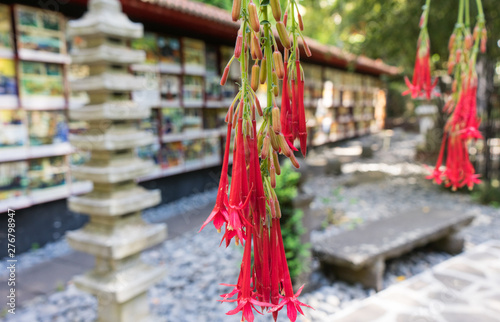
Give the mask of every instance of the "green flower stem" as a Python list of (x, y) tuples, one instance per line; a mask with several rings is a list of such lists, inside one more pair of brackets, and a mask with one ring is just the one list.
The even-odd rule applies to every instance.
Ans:
[(459, 6), (458, 21), (458, 26), (461, 27), (463, 26), (463, 22), (464, 8), (464, 1), (466, 0), (460, 0)]
[(427, 26), (429, 14), (430, 8), (431, 0), (426, 0), (425, 9), (424, 17), (424, 21), (423, 24), (422, 29), (427, 29)]
[(465, 6), (465, 27), (468, 28), (470, 27), (470, 1), (468, 0), (464, 0), (466, 1)]
[(482, 26), (483, 26), (485, 22), (485, 18), (483, 9), (482, 2), (481, 0), (476, 0), (476, 3), (478, 11), (478, 23)]
[[(272, 81), (272, 44), (271, 40), (273, 36), (271, 27), (270, 22), (264, 25), (265, 31), (265, 52), (267, 68), (267, 107), (272, 107), (273, 102), (272, 99), (273, 94)], [(263, 13), (264, 20), (268, 21), (268, 14), (269, 6), (265, 6)]]

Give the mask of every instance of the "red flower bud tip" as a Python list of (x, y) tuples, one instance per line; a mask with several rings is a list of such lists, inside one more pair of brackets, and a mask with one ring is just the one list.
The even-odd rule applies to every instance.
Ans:
[(278, 199), (277, 198), (273, 201), (275, 201), (275, 205), (276, 215), (279, 220), (282, 216), (280, 207)]
[(228, 64), (225, 68), (223, 74), (221, 78), (220, 85), (223, 86), (226, 84), (228, 77), (230, 65)]
[(241, 7), (242, 1), (240, 0), (233, 0), (232, 13), (232, 20), (235, 22), (239, 19), (241, 11)]
[(261, 156), (262, 160), (263, 160), (267, 159), (269, 151), (270, 143), (270, 139), (269, 135), (266, 135), (263, 141), (263, 143), (261, 152)]
[(264, 56), (261, 62), (260, 77), (260, 84), (264, 84), (266, 83), (267, 75), (267, 60)]
[(290, 158), (293, 154), (285, 138), (282, 133), (280, 133), (277, 135), (279, 146), (279, 147), (281, 150), (281, 151), (285, 156)]
[(280, 133), (281, 131), (280, 113), (280, 109), (276, 106), (274, 106), (272, 110), (272, 115), (273, 129), (275, 133)]
[(256, 105), (259, 116), (263, 117), (261, 116), (263, 116), (263, 112), (261, 107), (260, 102), (258, 98), (258, 97), (255, 96), (255, 105)]
[(486, 52), (487, 38), (487, 32), (486, 28), (484, 28), (482, 29), (481, 42), (481, 47), (480, 49), (482, 53), (484, 53)]
[(303, 44), (305, 52), (307, 57), (311, 57), (312, 55), (312, 53), (309, 47), (307, 41), (306, 43), (305, 39), (303, 39)]
[(304, 30), (304, 26), (302, 17), (300, 13), (298, 13), (298, 18), (299, 28), (302, 32)]
[(419, 24), (419, 28), (422, 28), (424, 24), (425, 18), (425, 13), (423, 13), (420, 18)]
[[(253, 39), (253, 37), (250, 43), (250, 51), (252, 60), (257, 60), (257, 58), (254, 44)], [(246, 46), (245, 51), (247, 51), (248, 47), (247, 43)]]
[(295, 156), (292, 154), (290, 157), (290, 159), (295, 168), (298, 169), (300, 168), (300, 165), (297, 160)]
[(270, 171), (270, 178), (271, 186), (273, 189), (276, 188), (276, 171), (273, 162), (268, 162), (268, 163), (270, 166), (269, 173)]
[(256, 5), (252, 2), (251, 1), (248, 7), (248, 11), (250, 23), (250, 25), (255, 32), (259, 32), (260, 30), (260, 24), (257, 11)]
[(479, 26), (476, 25), (473, 32), (473, 40), (476, 41), (479, 35), (480, 31)]
[(455, 62), (457, 65), (460, 61), (460, 57), (461, 58), (462, 51), (461, 49), (457, 49), (456, 51), (456, 55)]
[(280, 40), (283, 46), (284, 47), (288, 49), (292, 48), (291, 47), (291, 42), (285, 25), (283, 22), (279, 21), (280, 22), (277, 22), (276, 26)]
[[(287, 25), (288, 15), (288, 11), (286, 9), (283, 19), (283, 23), (286, 27)], [(279, 21), (278, 19), (277, 21)]]
[(451, 51), (453, 48), (455, 41), (456, 37), (457, 36), (453, 33), (450, 37), (449, 41), (448, 46), (449, 51)]
[(231, 122), (233, 118), (234, 104), (230, 104), (232, 105), (230, 106), (226, 115), (225, 121), (226, 123), (230, 122), (231, 119)]
[(263, 59), (263, 55), (261, 47), (259, 43), (260, 42), (257, 42), (256, 46), (255, 55), (256, 53), (256, 58), (257, 60), (261, 60)]
[(278, 155), (276, 151), (273, 151), (272, 157), (273, 157), (274, 166), (276, 170), (276, 174), (279, 175), (281, 174), (281, 169), (280, 167)]
[[(240, 103), (240, 107), (238, 108), (237, 109), (233, 114), (233, 119), (232, 123), (233, 125), (233, 129), (236, 128), (238, 115), (240, 112), (242, 104)], [(241, 102), (243, 101), (239, 101)]]
[(251, 87), (254, 92), (257, 91), (259, 84), (260, 68), (258, 64), (254, 64), (252, 68), (251, 81)]
[(280, 52), (276, 50), (273, 54), (273, 58), (275, 69), (278, 79), (283, 79), (284, 75), (284, 68), (282, 56)]
[(280, 146), (278, 136), (273, 132), (275, 131), (269, 130), (268, 133), (270, 137), (271, 147), (272, 145), (273, 150), (278, 151), (280, 150)]
[(280, 21), (282, 12), (281, 11), (280, 1), (278, 0), (271, 0), (270, 3), (273, 15), (276, 21)]
[(469, 32), (465, 37), (464, 43), (465, 42), (466, 49), (470, 50), (471, 49), (473, 45), (473, 41), (472, 36)]
[(451, 75), (453, 71), (453, 69), (455, 65), (454, 61), (449, 61), (448, 64), (448, 74)]
[[(252, 37), (251, 41), (252, 57), (253, 59), (256, 60), (262, 60), (263, 58), (262, 49), (261, 49), (259, 37), (258, 38), (256, 33)], [(255, 58), (253, 58), (254, 57), (255, 55)]]
[(240, 56), (242, 51), (243, 41), (243, 37), (241, 33), (242, 32), (239, 32), (237, 38), (234, 53), (235, 58), (237, 58), (237, 60)]
[(273, 85), (273, 93), (275, 97), (278, 97), (279, 95), (279, 90), (278, 83), (279, 85), (278, 79), (278, 75), (277, 77), (276, 71), (273, 70), (272, 77)]

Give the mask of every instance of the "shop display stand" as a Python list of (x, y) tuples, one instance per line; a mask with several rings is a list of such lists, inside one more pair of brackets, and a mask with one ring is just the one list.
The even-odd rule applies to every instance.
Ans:
[[(125, 118), (136, 121), (148, 114), (133, 106), (152, 107), (154, 114), (143, 123), (150, 123), (152, 128), (142, 127), (153, 136), (152, 144), (136, 151), (144, 160), (154, 159), (156, 163), (152, 172), (138, 176), (136, 181), (146, 181), (221, 165), (222, 158), (222, 146), (226, 133), (223, 123), (226, 111), (238, 89), (234, 81), (238, 79), (239, 73), (238, 61), (232, 64), (228, 81), (224, 87), (219, 87), (220, 75), (234, 49), (230, 47), (197, 39), (185, 38), (181, 33), (171, 37), (166, 27), (165, 34), (148, 32), (141, 38), (131, 41), (130, 46), (135, 49), (146, 49), (146, 61), (140, 59), (144, 54), (134, 50), (117, 46), (112, 41), (97, 51), (80, 50), (79, 56), (73, 58), (76, 63), (83, 63), (85, 59), (92, 59), (96, 62), (105, 60), (110, 54), (114, 55), (114, 67), (110, 65), (105, 75), (76, 82), (70, 87), (74, 94), (87, 88), (95, 101), (86, 104), (86, 110), (71, 108), (69, 110), (74, 119), (88, 121), (91, 114), (100, 119), (107, 119), (122, 108), (130, 107)], [(305, 100), (309, 146), (316, 146), (379, 131), (383, 127), (385, 114), (385, 88), (377, 76), (342, 70), (346, 66), (318, 65), (314, 56), (304, 64), (305, 80)], [(49, 30), (43, 32), (60, 39), (60, 48), (52, 48), (56, 53), (32, 54), (38, 50), (45, 50), (43, 46), (29, 44), (20, 49), (20, 57), (14, 49), (7, 50), (0, 45), (0, 56), (13, 57), (16, 67), (16, 83), (21, 84), (24, 76), (20, 64), (27, 59), (38, 60), (42, 63), (55, 63), (63, 68), (64, 83), (67, 83), (67, 57), (64, 37)], [(19, 161), (25, 162), (29, 159), (62, 155), (71, 155), (74, 151), (67, 142), (35, 146), (29, 144), (28, 118), (25, 114), (23, 120), (27, 132), (24, 146), (0, 148), (0, 168), (2, 162)], [(39, 112), (68, 112), (68, 106), (75, 107), (82, 102), (76, 100), (68, 102), (68, 86), (64, 86), (64, 97), (37, 100), (36, 96), (16, 95), (10, 107), (0, 106), (0, 110), (8, 108), (21, 110), (26, 113)], [(19, 200), (0, 200), (0, 212), (8, 204), (17, 208), (36, 204), (40, 198), (30, 199), (28, 187), (24, 196)], [(53, 199), (63, 198), (76, 191), (83, 192), (90, 187), (88, 182), (72, 182), (69, 174), (66, 181), (70, 191), (63, 194), (54, 190)], [(127, 68), (146, 81), (146, 89), (133, 89), (137, 83), (132, 75), (122, 77), (115, 74), (120, 66)], [(100, 89), (108, 84), (117, 84), (115, 89), (121, 90), (122, 97), (113, 97), (114, 104), (104, 100), (106, 96)], [(65, 19), (61, 14), (29, 7), (15, 5), (7, 8), (16, 14), (20, 9), (28, 12), (44, 12), (48, 15)], [(19, 40), (27, 33), (34, 32), (29, 19), (27, 24), (11, 35)], [(133, 136), (137, 144), (146, 144), (148, 134), (141, 137)], [(113, 126), (107, 136), (122, 132), (119, 127)], [(90, 143), (84, 139), (78, 143), (83, 148)], [(94, 124), (92, 131), (99, 134), (100, 128)], [(92, 140), (98, 143), (103, 137), (96, 135)], [(133, 90), (131, 98), (126, 90)]]
[[(18, 141), (18, 144), (5, 144), (0, 147), (0, 168), (8, 169), (14, 164), (25, 165), (26, 171), (21, 181), (25, 184), (18, 193), (8, 193), (9, 186), (0, 187), (0, 214), (8, 209), (20, 209), (47, 202), (66, 198), (71, 195), (87, 192), (91, 189), (91, 183), (87, 181), (72, 181), (69, 171), (69, 155), (74, 152), (67, 140), (67, 125), (68, 87), (66, 83), (67, 65), (70, 60), (66, 50), (65, 24), (66, 20), (62, 14), (21, 5), (2, 5), (0, 7), (1, 20), (0, 25), (0, 62), (2, 81), (0, 92), (0, 113), (16, 115), (16, 125), (1, 125), (0, 137)], [(40, 159), (62, 157), (64, 162), (63, 167), (51, 176), (51, 169), (36, 170), (31, 169)], [(62, 184), (51, 186), (51, 179), (35, 183), (36, 179), (62, 175), (65, 179)], [(2, 171), (7, 178), (12, 174), (7, 170)], [(8, 191), (2, 196), (2, 187)], [(15, 180), (20, 181), (18, 176)]]
[(123, 322), (156, 321), (149, 316), (147, 290), (164, 276), (164, 268), (148, 266), (139, 259), (142, 251), (163, 241), (166, 237), (166, 224), (146, 224), (141, 217), (141, 210), (159, 204), (160, 190), (146, 190), (135, 183), (137, 177), (145, 175), (154, 168), (153, 162), (140, 159), (135, 153), (135, 148), (150, 144), (155, 140), (153, 134), (137, 129), (137, 121), (148, 117), (151, 111), (149, 106), (140, 105), (129, 99), (130, 92), (144, 88), (144, 79), (129, 74), (129, 65), (144, 62), (144, 52), (127, 47), (128, 40), (144, 36), (142, 24), (132, 22), (123, 14), (119, 0), (90, 0), (88, 12), (80, 19), (69, 22), (68, 31), (70, 37), (79, 37), (79, 46), (75, 46), (72, 51), (73, 63), (89, 65), (89, 77), (76, 80), (71, 84), (73, 90), (88, 92), (90, 103), (80, 108), (70, 110), (70, 118), (88, 122), (89, 126), (84, 133), (70, 136), (70, 141), (76, 148), (89, 150), (91, 154), (90, 160), (81, 166), (71, 168), (74, 177), (90, 179), (95, 186), (91, 192), (82, 196), (69, 198), (68, 205), (72, 211), (88, 214), (91, 220), (84, 228), (67, 233), (67, 240), (74, 249), (96, 256), (96, 265), (93, 270), (74, 279), (76, 286), (96, 296), (98, 300), (98, 321)]

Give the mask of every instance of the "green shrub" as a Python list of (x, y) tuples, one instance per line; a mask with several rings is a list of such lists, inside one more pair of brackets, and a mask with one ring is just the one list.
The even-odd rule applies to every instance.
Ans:
[(498, 180), (493, 180), (491, 181), (485, 181), (479, 185), (472, 195), (473, 199), (483, 204), (490, 205), (496, 207), (500, 207), (500, 186)]

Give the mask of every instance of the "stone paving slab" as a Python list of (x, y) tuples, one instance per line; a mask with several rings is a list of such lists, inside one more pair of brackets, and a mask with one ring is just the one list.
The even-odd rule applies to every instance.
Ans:
[(392, 286), (365, 300), (342, 311), (334, 316), (331, 321), (346, 322), (368, 321), (373, 322), (494, 322), (500, 322), (500, 240), (495, 240), (477, 246), (467, 252), (446, 261), (427, 271), (398, 284)]

